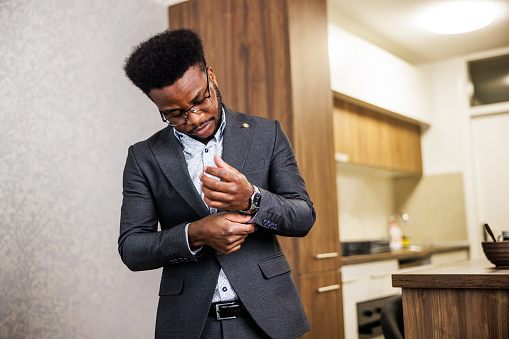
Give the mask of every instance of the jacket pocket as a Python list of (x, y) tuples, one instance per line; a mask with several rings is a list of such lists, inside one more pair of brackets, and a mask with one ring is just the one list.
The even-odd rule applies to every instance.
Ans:
[(182, 276), (162, 276), (160, 285), (159, 296), (166, 296), (177, 295), (181, 293), (183, 286), (184, 281), (184, 277)]
[(279, 254), (279, 255), (261, 260), (258, 263), (259, 266), (265, 278), (269, 279), (279, 275), (281, 275), (292, 271), (292, 270), (284, 254)]

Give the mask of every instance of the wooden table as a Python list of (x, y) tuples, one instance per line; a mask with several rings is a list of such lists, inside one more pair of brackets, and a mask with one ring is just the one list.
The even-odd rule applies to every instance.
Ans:
[(392, 275), (393, 287), (402, 287), (405, 339), (420, 338), (490, 338), (509, 338), (509, 268), (497, 268), (487, 260), (478, 260), (457, 264), (432, 267)]

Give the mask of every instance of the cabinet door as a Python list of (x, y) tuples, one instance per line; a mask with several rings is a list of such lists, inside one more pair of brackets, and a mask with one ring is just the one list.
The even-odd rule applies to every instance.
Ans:
[(380, 166), (382, 163), (381, 145), (379, 141), (381, 132), (379, 119), (374, 113), (353, 104), (335, 99), (334, 102), (334, 130), (335, 152), (347, 154), (350, 162), (370, 166)]
[(430, 263), (433, 265), (441, 265), (454, 264), (459, 262), (466, 261), (469, 259), (469, 254), (468, 250), (461, 250), (459, 251), (448, 252), (440, 253), (436, 253), (431, 255), (430, 259)]
[(348, 155), (348, 162), (355, 164), (373, 167), (418, 174), (422, 173), (420, 138), (420, 129), (418, 125), (396, 119), (387, 115), (379, 113), (367, 108), (335, 98), (334, 103), (333, 116), (335, 152)]
[(341, 273), (338, 271), (332, 271), (323, 273), (302, 275), (300, 279), (301, 287), (301, 296), (305, 310), (311, 325), (311, 331), (305, 334), (302, 338), (335, 338), (340, 339), (344, 338), (343, 327), (342, 301), (341, 278)]

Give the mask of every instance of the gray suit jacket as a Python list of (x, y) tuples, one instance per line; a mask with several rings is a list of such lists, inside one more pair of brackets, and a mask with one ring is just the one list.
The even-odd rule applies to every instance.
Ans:
[[(210, 213), (194, 187), (188, 172), (181, 145), (175, 137), (171, 127), (167, 127), (146, 140), (130, 147), (124, 171), (119, 250), (123, 262), (133, 271), (154, 269), (163, 267), (156, 324), (156, 338), (198, 338), (205, 322), (214, 292), (219, 271), (222, 267), (236, 292), (254, 321), (272, 338), (294, 338), (306, 332), (310, 328), (291, 274), (291, 269), (277, 240), (276, 235), (299, 237), (307, 235), (315, 220), (315, 214), (289, 142), (278, 122), (235, 112), (225, 107), (226, 121), (223, 143), (223, 159), (245, 175), (250, 182), (259, 187), (262, 195), (260, 209), (252, 220), (257, 226), (257, 230), (248, 236), (238, 251), (224, 256), (206, 245), (195, 257), (189, 252), (184, 228), (187, 223), (203, 218)], [(161, 228), (158, 232), (158, 222)]]

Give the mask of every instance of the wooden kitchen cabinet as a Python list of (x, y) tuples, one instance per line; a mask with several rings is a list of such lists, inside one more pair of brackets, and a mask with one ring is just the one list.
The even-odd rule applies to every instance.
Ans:
[(420, 137), (420, 126), (407, 121), (403, 121), (368, 108), (336, 97), (334, 101), (333, 111), (334, 141), (335, 152), (343, 155), (344, 162), (412, 174), (422, 175)]
[(319, 274), (306, 274), (301, 277), (301, 298), (309, 320), (312, 330), (303, 336), (304, 339), (313, 338), (332, 338), (337, 339), (344, 338), (343, 329), (342, 299), (341, 284), (341, 272), (337, 271), (317, 273)]

